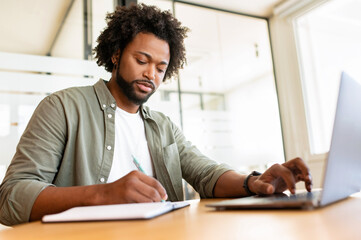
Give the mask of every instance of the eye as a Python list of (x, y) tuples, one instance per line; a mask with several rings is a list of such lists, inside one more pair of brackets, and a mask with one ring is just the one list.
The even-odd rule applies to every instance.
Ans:
[(159, 73), (164, 73), (166, 71), (162, 69), (157, 68), (159, 69), (157, 69)]
[(139, 59), (136, 59), (137, 63), (141, 65), (147, 64), (146, 63), (146, 62)]

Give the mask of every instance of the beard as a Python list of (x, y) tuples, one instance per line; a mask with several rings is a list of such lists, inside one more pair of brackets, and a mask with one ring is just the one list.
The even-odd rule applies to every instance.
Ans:
[[(140, 106), (141, 105), (146, 102), (149, 98), (155, 91), (155, 86), (153, 82), (149, 80), (134, 80), (129, 83), (120, 75), (119, 71), (117, 71), (116, 78), (116, 82), (121, 90), (128, 99), (130, 101), (135, 104)], [(151, 85), (153, 90), (153, 91), (144, 96), (140, 95), (137, 95), (134, 85), (139, 82), (145, 82)]]

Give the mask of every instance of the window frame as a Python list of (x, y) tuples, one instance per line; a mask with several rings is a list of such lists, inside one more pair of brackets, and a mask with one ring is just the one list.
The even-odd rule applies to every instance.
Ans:
[(326, 3), (332, 0), (308, 0), (300, 1), (288, 0), (274, 9), (274, 15), (269, 19), (269, 23), (271, 39), (271, 45), (273, 53), (276, 80), (279, 102), (284, 144), (285, 155), (287, 160), (297, 157), (303, 158), (307, 163), (313, 175), (314, 183), (314, 187), (321, 187), (324, 166), (328, 153), (318, 154), (312, 154), (308, 129), (307, 124), (307, 115), (305, 103), (305, 97), (302, 85), (302, 67), (300, 57), (298, 50), (298, 40), (295, 22), (297, 18)]

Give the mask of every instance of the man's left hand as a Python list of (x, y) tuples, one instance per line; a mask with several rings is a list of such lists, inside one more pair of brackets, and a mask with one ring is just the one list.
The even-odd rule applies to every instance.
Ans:
[(309, 170), (304, 161), (300, 158), (296, 158), (281, 164), (275, 164), (268, 169), (261, 175), (256, 177), (256, 176), (250, 178), (248, 184), (250, 190), (255, 193), (259, 195), (266, 195), (275, 193), (279, 193), (283, 192), (288, 189), (293, 195), (296, 189), (295, 184), (300, 181), (304, 181), (306, 189), (310, 192), (312, 187), (312, 179)]

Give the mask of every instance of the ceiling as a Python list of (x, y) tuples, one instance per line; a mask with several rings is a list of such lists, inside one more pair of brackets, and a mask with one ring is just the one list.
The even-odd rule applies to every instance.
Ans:
[[(188, 37), (186, 42), (187, 48), (188, 72), (185, 68), (184, 74), (189, 81), (183, 81), (183, 89), (194, 89), (194, 73), (207, 68), (212, 64), (214, 71), (207, 71), (207, 79), (218, 79), (222, 76), (227, 76), (228, 84), (220, 86), (218, 81), (203, 81), (203, 90), (214, 91), (222, 91), (222, 89), (232, 89), (233, 83), (239, 83), (239, 78), (246, 79), (253, 79), (256, 72), (261, 76), (264, 72), (259, 66), (270, 69), (271, 60), (263, 57), (263, 46), (269, 47), (266, 24), (264, 20), (245, 17), (241, 20), (235, 19), (243, 16), (232, 14), (227, 14), (223, 17), (222, 12), (196, 8), (186, 4), (177, 4), (176, 13), (181, 22), (199, 34), (195, 37)], [(10, 0), (0, 0), (0, 28), (1, 32), (0, 45), (0, 52), (6, 52), (36, 55), (50, 55), (56, 57), (79, 59), (84, 59), (83, 10), (83, 0)], [(251, 1), (241, 0), (184, 0), (177, 2), (187, 3), (263, 17), (270, 16), (275, 6), (285, 0), (255, 0)], [(105, 26), (105, 13), (114, 10), (114, 0), (92, 0), (92, 31), (93, 47), (100, 32)], [(218, 59), (222, 57), (218, 54), (221, 47), (224, 53), (238, 51), (237, 61), (226, 61), (224, 71), (219, 68)], [(137, 1), (156, 5), (163, 4), (168, 10), (172, 5), (170, 0), (139, 0)], [(219, 24), (230, 27), (235, 21), (240, 23), (236, 29), (230, 28), (218, 28)], [(260, 58), (255, 59), (255, 44), (259, 44)], [(244, 66), (236, 73), (225, 71), (229, 68), (236, 69), (240, 65)], [(198, 16), (198, 21), (191, 20), (194, 15)], [(239, 46), (238, 50), (229, 48), (234, 45)], [(197, 76), (196, 81), (202, 82)], [(224, 58), (231, 59), (226, 54)], [(218, 39), (220, 34), (223, 39)], [(203, 39), (209, 39), (206, 43)], [(208, 66), (203, 66), (204, 62)]]
[(10, 1), (6, 0), (0, 0), (0, 28), (1, 32), (0, 45), (0, 51), (41, 55), (46, 55), (52, 44), (63, 19), (71, 0), (54, 0), (50, 1), (46, 0), (34, 0), (30, 1), (24, 0), (14, 0)]
[(287, 0), (251, 0), (253, 1), (245, 0), (184, 0), (180, 2), (185, 2), (217, 8), (234, 12), (238, 12), (262, 17), (267, 17), (272, 16), (273, 8), (281, 3)]
[[(0, 51), (22, 53), (40, 55), (45, 55), (51, 50), (53, 45), (56, 40), (58, 31), (61, 27), (61, 24), (64, 19), (72, 0), (34, 0), (30, 1), (26, 0), (0, 0), (0, 27), (1, 33), (0, 44)], [(273, 7), (285, 0), (255, 0), (251, 1), (243, 0), (185, 0), (185, 2), (217, 8), (259, 16), (266, 17), (271, 15)], [(96, 6), (104, 5), (115, 2), (112, 0), (93, 0), (93, 13)], [(74, 0), (73, 9), (77, 6), (81, 7), (81, 0)], [(74, 22), (81, 21), (82, 16), (80, 10), (79, 13), (72, 13), (79, 18)], [(102, 24), (103, 23), (105, 13), (100, 14)], [(75, 28), (74, 23), (69, 29)], [(67, 44), (73, 45), (75, 41)], [(78, 43), (76, 47), (82, 47)], [(77, 57), (73, 55), (69, 57)]]

